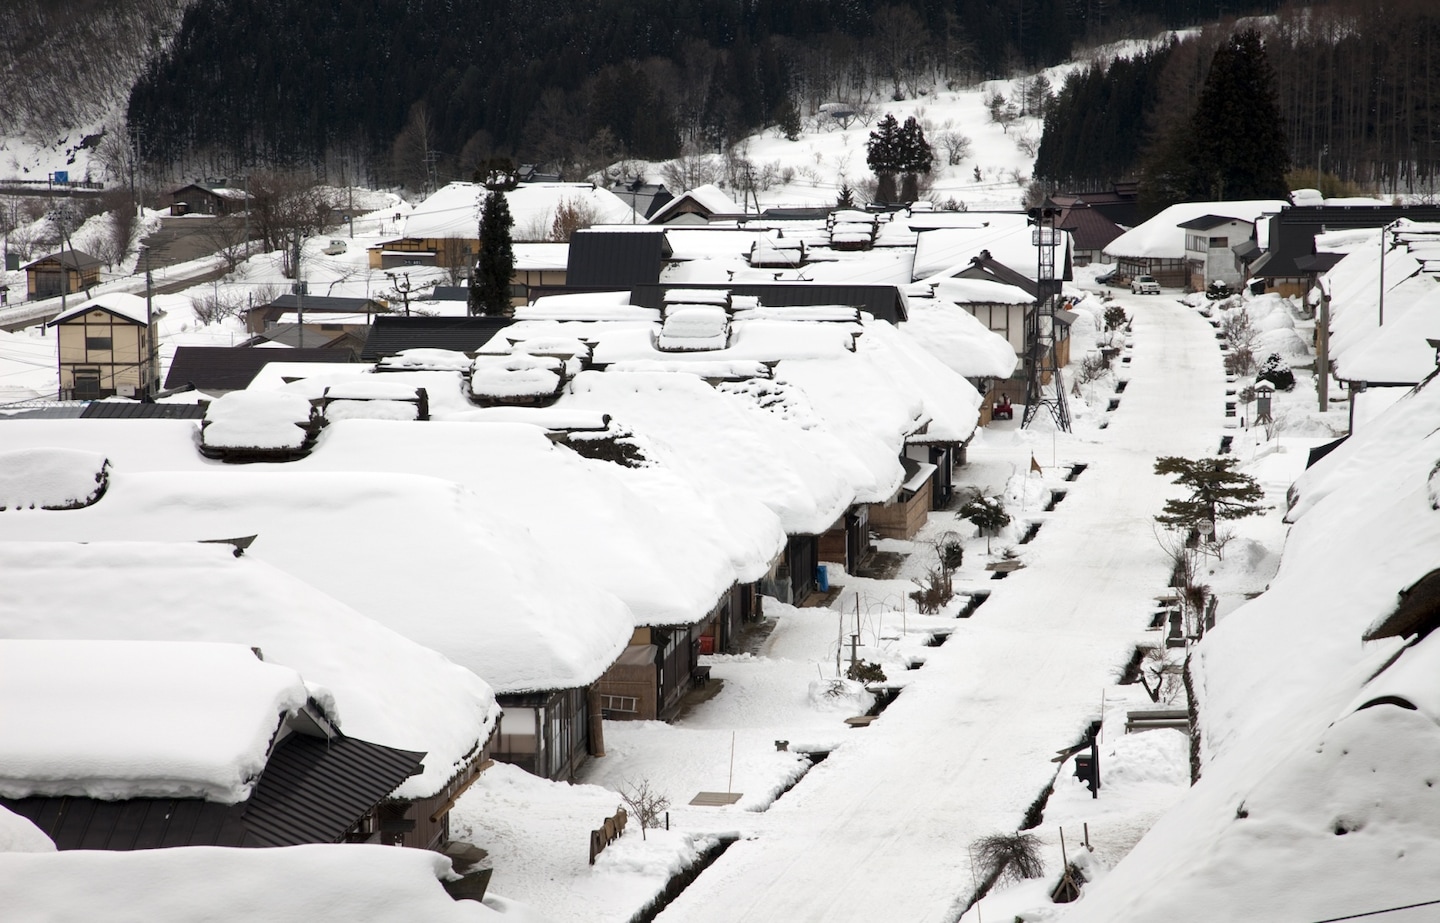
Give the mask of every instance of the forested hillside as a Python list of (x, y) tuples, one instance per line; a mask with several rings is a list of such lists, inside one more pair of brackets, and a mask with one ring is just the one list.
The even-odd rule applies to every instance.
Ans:
[(1214, 53), (1230, 31), (1210, 28), (1196, 38), (1159, 48), (1134, 60), (1120, 60), (1074, 73), (1064, 85), (1048, 115), (1036, 165), (1036, 177), (1055, 188), (1096, 189), (1119, 179), (1136, 179), (1150, 189), (1172, 168), (1175, 152), (1211, 136), (1253, 134), (1261, 129), (1243, 103), (1265, 91), (1272, 95), (1290, 164), (1305, 171), (1305, 180), (1334, 195), (1349, 186), (1396, 192), (1433, 192), (1440, 169), (1440, 8), (1430, 0), (1334, 0), (1302, 9), (1286, 8), (1275, 19), (1254, 24), (1262, 36), (1272, 86), (1247, 88), (1225, 119), (1199, 111), (1200, 93), (1209, 76)]
[(189, 0), (4, 0), (0, 32), (0, 135), (30, 134), (48, 142), (104, 117), (123, 101), (148, 60), (158, 56)]
[[(954, 85), (1066, 59), (1079, 43), (1194, 23), (1237, 10), (1233, 0), (913, 0), (887, 6), (875, 0), (614, 0), (534, 2), (530, 0), (358, 0), (340, 5), (285, 0), (195, 0), (169, 53), (155, 60), (130, 95), (128, 119), (145, 132), (148, 156), (164, 164), (188, 160), (218, 169), (262, 162), (342, 164), (366, 176), (405, 180), (459, 175), (492, 153), (511, 154), (570, 170), (622, 156), (669, 158), (686, 145), (714, 150), (767, 124), (784, 122), (826, 101), (863, 102), (882, 95), (915, 95), (922, 87)], [(1274, 8), (1279, 0), (1257, 0), (1254, 10)]]

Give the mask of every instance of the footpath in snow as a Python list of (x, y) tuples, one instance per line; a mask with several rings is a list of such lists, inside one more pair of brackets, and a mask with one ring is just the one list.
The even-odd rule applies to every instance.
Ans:
[(950, 921), (956, 919), (975, 891), (967, 850), (979, 836), (1017, 830), (1034, 799), (1052, 782), (1055, 751), (1075, 742), (1099, 714), (1101, 690), (1115, 682), (1149, 621), (1157, 593), (1168, 583), (1169, 565), (1155, 537), (1153, 517), (1177, 488), (1152, 472), (1157, 455), (1214, 455), (1224, 422), (1224, 375), (1213, 330), (1196, 312), (1166, 299), (1120, 298), (1134, 318), (1129, 383), (1108, 427), (1091, 440), (1060, 436), (1059, 461), (1085, 464), (1062, 506), (1024, 549), (1025, 567), (992, 585), (989, 601), (930, 656), (878, 722), (847, 733), (842, 746), (764, 814), (738, 824), (742, 837), (661, 914), (660, 921), (808, 920), (841, 921)]

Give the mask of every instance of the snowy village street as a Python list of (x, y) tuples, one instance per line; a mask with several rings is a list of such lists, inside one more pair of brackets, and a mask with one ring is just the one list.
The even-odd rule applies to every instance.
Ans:
[[(1197, 313), (1166, 298), (1120, 297), (1119, 301), (1135, 318), (1128, 386), (1098, 444), (1060, 437), (1059, 460), (1088, 466), (1072, 484), (1045, 462), (1047, 486), (1068, 488), (1067, 498), (1023, 554), (1027, 566), (995, 584), (989, 602), (958, 627), (877, 723), (848, 733), (847, 742), (771, 810), (763, 833), (734, 845), (661, 916), (661, 920), (880, 920), (939, 921), (956, 919), (973, 889), (966, 847), (982, 834), (1017, 828), (1031, 802), (1051, 781), (1055, 751), (1076, 741), (1100, 708), (1100, 690), (1114, 682), (1143, 631), (1169, 573), (1151, 525), (1171, 486), (1152, 471), (1156, 455), (1214, 453), (1223, 420), (1224, 377), (1212, 330)], [(983, 465), (989, 450), (981, 450), (971, 462)], [(1029, 448), (1012, 446), (1024, 464)]]

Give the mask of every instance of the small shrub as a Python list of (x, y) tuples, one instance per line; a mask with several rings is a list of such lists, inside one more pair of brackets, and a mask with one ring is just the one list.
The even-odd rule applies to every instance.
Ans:
[(847, 671), (848, 678), (861, 683), (882, 683), (886, 681), (887, 677), (881, 665), (872, 662), (858, 661), (850, 666)]
[(993, 534), (1010, 523), (1011, 517), (1005, 509), (1003, 502), (999, 497), (977, 497), (964, 505), (959, 511), (960, 516), (968, 519), (984, 532)]
[(941, 547), (941, 562), (945, 568), (952, 571), (957, 570), (963, 565), (964, 549), (962, 542), (953, 540), (944, 542)]
[(1008, 881), (1018, 882), (1025, 879), (1041, 878), (1045, 872), (1041, 854), (1042, 844), (1038, 836), (1026, 833), (989, 835), (978, 840), (972, 845), (972, 854), (978, 876), (987, 881), (992, 881), (998, 884)]
[(1130, 318), (1122, 307), (1118, 305), (1111, 305), (1105, 309), (1103, 317), (1105, 325), (1108, 330), (1118, 330), (1127, 327), (1130, 322)]
[(1222, 281), (1216, 281), (1209, 284), (1206, 290), (1206, 298), (1213, 301), (1228, 298), (1235, 294), (1235, 290), (1226, 283)]
[(1269, 381), (1278, 389), (1288, 392), (1293, 390), (1295, 386), (1295, 376), (1288, 364), (1278, 353), (1272, 353), (1261, 363), (1256, 376), (1257, 380)]

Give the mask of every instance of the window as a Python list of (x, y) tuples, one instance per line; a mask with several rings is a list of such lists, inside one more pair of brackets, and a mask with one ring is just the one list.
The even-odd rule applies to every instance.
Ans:
[(631, 714), (638, 713), (638, 698), (634, 697), (610, 695), (601, 695), (602, 710), (607, 713), (618, 713)]
[(1228, 248), (1228, 237), (1213, 237), (1209, 238), (1209, 248)]
[(102, 397), (100, 386), (100, 374), (98, 369), (76, 369), (74, 373), (73, 386), (73, 397), (78, 400), (97, 399)]
[(102, 351), (109, 351), (113, 349), (113, 342), (111, 337), (87, 336), (85, 341), (87, 350)]
[(504, 709), (500, 725), (498, 747), (499, 752), (516, 754), (536, 752), (536, 712), (534, 708), (508, 707)]

